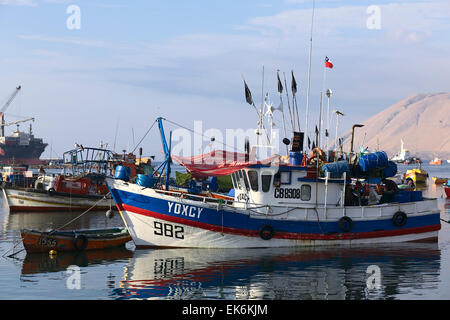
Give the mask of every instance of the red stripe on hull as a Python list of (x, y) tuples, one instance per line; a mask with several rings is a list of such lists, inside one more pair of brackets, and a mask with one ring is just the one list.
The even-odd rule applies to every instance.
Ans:
[[(388, 237), (405, 235), (410, 234), (417, 234), (441, 230), (441, 224), (428, 226), (402, 229), (367, 232), (351, 233), (325, 234), (298, 233), (282, 232), (276, 232), (273, 238), (295, 240), (342, 240), (365, 239)], [(159, 219), (203, 229), (216, 232), (220, 232), (237, 235), (253, 237), (259, 237), (259, 232), (256, 230), (250, 230), (225, 227), (174, 217), (147, 210), (131, 206), (124, 204), (118, 205), (119, 210), (126, 210), (134, 213)]]

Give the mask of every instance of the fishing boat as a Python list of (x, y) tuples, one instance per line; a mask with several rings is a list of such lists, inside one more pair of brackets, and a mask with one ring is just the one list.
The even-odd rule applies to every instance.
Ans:
[(431, 165), (442, 165), (442, 159), (440, 159), (436, 157), (437, 158), (435, 158), (428, 163)]
[(95, 210), (106, 210), (111, 207), (112, 201), (108, 195), (108, 189), (105, 182), (105, 178), (110, 172), (112, 152), (106, 149), (78, 146), (77, 148), (64, 153), (63, 156), (65, 166), (63, 172), (55, 177), (49, 177), (44, 174), (38, 177), (32, 186), (24, 185), (11, 182), (7, 182), (2, 185), (2, 189), (10, 210), (10, 212), (67, 211), (81, 211), (86, 210), (95, 206)]
[(444, 187), (444, 191), (446, 195), (447, 198), (450, 198), (450, 187), (449, 185), (445, 185)]
[(416, 184), (419, 183), (426, 183), (428, 177), (428, 173), (424, 170), (420, 168), (415, 168), (413, 169), (408, 169), (405, 174), (405, 178), (407, 182), (409, 178), (411, 180)]
[(67, 251), (97, 250), (123, 246), (128, 242), (132, 240), (131, 236), (125, 228), (113, 228), (109, 229), (75, 230), (41, 232), (41, 231), (25, 229), (21, 230), (21, 235), (24, 247), (27, 253), (49, 252), (50, 250), (54, 250), (58, 252)]
[[(206, 173), (210, 176), (231, 175), (235, 192), (234, 201), (230, 202), (201, 195), (177, 193), (169, 190), (167, 182), (146, 187), (119, 179), (106, 178), (107, 185), (137, 248), (152, 247), (242, 248), (347, 245), (362, 243), (384, 243), (412, 241), (436, 241), (440, 227), (440, 213), (436, 199), (423, 198), (421, 191), (401, 191), (390, 195), (387, 182), (373, 189), (368, 183), (363, 186), (353, 185), (352, 172), (358, 166), (358, 178), (388, 168), (388, 159), (385, 152), (377, 152), (361, 156), (350, 163), (346, 160), (329, 164), (325, 171), (319, 169), (318, 162), (309, 162), (312, 157), (302, 166), (302, 143), (292, 143), (288, 163), (280, 161), (280, 156), (276, 154), (262, 160), (245, 153), (212, 152), (204, 155), (192, 157), (172, 157), (167, 143), (163, 140), (168, 171), (173, 158), (192, 171)], [(356, 202), (353, 196), (356, 192), (363, 198)], [(383, 188), (385, 192), (371, 197), (375, 193)], [(367, 192), (361, 193), (359, 187), (366, 187)], [(251, 155), (259, 154), (252, 149)], [(162, 137), (164, 132), (160, 124)]]
[(448, 179), (449, 180), (448, 178), (432, 177), (433, 180), (435, 184), (443, 184), (447, 183)]

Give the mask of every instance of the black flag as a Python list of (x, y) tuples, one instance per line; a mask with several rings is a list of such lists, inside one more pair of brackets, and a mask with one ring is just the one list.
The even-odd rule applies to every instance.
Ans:
[(280, 79), (279, 76), (278, 72), (277, 72), (278, 88), (278, 92), (281, 94), (283, 91), (283, 87)]
[(313, 140), (312, 146), (312, 150), (316, 148), (314, 141)]
[(309, 136), (308, 139), (308, 148), (311, 149), (311, 142)]
[(325, 129), (325, 135), (327, 138), (329, 134), (328, 133), (327, 129)]
[(247, 85), (244, 79), (245, 90), (245, 94), (247, 103), (250, 103), (248, 104), (253, 105), (252, 95), (251, 94), (250, 90)]
[(292, 75), (292, 90), (294, 96), (297, 92), (297, 84), (294, 76), (293, 71), (291, 71)]

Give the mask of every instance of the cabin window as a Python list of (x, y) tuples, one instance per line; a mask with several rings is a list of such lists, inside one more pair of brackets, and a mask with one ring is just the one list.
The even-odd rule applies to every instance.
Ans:
[(242, 187), (241, 180), (239, 178), (238, 172), (234, 172), (234, 175), (237, 188), (242, 190), (243, 189)]
[(283, 184), (291, 184), (291, 172), (289, 171), (283, 171), (281, 172), (280, 173), (280, 183)]
[(234, 171), (231, 175), (233, 186), (235, 188), (237, 188), (238, 187)]
[(251, 187), (253, 191), (258, 191), (258, 172), (253, 170), (249, 170), (251, 171), (248, 171), (248, 175), (250, 182)]
[(275, 187), (279, 187), (280, 185), (280, 172), (277, 172), (274, 176), (273, 184)]
[(311, 198), (311, 186), (306, 184), (305, 184), (301, 186), (301, 200), (305, 201), (309, 201)]
[(269, 191), (272, 178), (272, 175), (270, 174), (263, 174), (261, 175), (262, 181), (262, 190), (263, 192), (267, 192)]
[(240, 172), (239, 170), (240, 174), (244, 177), (243, 178), (245, 184), (246, 190), (249, 190), (250, 188), (248, 179), (245, 171), (240, 170)]

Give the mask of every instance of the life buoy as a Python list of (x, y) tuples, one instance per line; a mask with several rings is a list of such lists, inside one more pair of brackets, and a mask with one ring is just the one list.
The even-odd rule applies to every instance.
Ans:
[[(87, 237), (84, 235), (79, 235), (77, 234), (74, 239), (73, 243), (74, 247), (76, 250), (81, 251), (85, 249), (87, 247), (88, 241)], [(80, 242), (81, 240), (81, 244)]]
[(313, 160), (317, 158), (317, 155), (321, 161), (324, 162), (325, 162), (325, 156), (323, 150), (317, 147), (313, 149), (310, 156), (307, 159), (307, 164), (310, 164)]
[(272, 226), (265, 224), (267, 225), (264, 225), (260, 228), (259, 233), (260, 237), (264, 240), (270, 240), (273, 236), (275, 232)]
[(353, 228), (353, 220), (349, 217), (345, 216), (341, 218), (340, 218), (338, 222), (338, 225), (340, 229), (344, 232), (350, 232)]
[(407, 216), (404, 212), (400, 211), (399, 211), (395, 213), (392, 218), (392, 221), (394, 225), (399, 227), (405, 225), (407, 221)]

